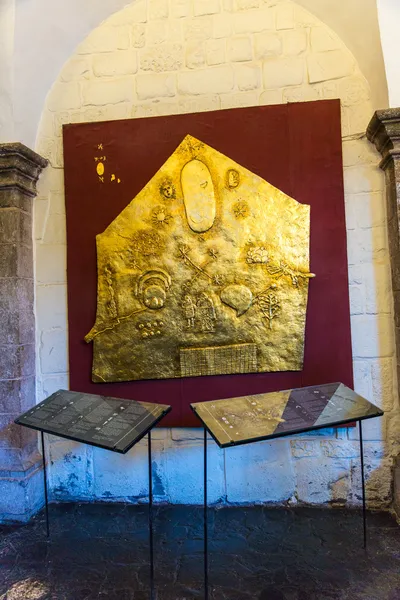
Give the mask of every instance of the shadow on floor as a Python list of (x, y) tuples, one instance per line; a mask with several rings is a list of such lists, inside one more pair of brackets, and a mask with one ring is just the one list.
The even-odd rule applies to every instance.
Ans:
[[(400, 600), (400, 529), (388, 513), (368, 513), (368, 551), (362, 549), (362, 518), (360, 512), (347, 510), (247, 508), (232, 507), (209, 510), (209, 600)], [(42, 513), (27, 526), (0, 526), (0, 600), (149, 600), (149, 555), (147, 507), (98, 504), (77, 505), (66, 504), (50, 506), (51, 538), (46, 540), (44, 517)], [(170, 506), (154, 508), (154, 538), (155, 600), (189, 600), (204, 597), (203, 540), (203, 515), (201, 507)]]

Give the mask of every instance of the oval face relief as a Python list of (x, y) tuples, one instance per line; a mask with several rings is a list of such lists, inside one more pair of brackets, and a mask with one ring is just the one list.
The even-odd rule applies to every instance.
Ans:
[(190, 228), (195, 232), (202, 233), (210, 229), (214, 222), (216, 214), (216, 203), (213, 184), (210, 172), (206, 165), (197, 159), (193, 159), (183, 167), (181, 174), (181, 183), (187, 220)]

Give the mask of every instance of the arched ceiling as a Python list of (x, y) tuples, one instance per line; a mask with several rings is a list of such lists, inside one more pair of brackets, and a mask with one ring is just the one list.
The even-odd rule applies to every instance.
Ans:
[[(86, 2), (78, 0), (15, 0), (14, 100), (15, 138), (30, 146), (34, 146), (39, 119), (48, 92), (65, 62), (80, 42), (105, 19), (128, 4), (125, 0), (93, 0)], [(380, 39), (377, 15), (376, 0), (346, 0), (345, 8), (338, 9), (337, 0), (297, 0), (297, 3), (307, 9), (333, 29), (342, 39), (355, 56), (361, 69), (371, 86), (373, 104), (375, 108), (384, 108), (388, 106), (386, 79)]]

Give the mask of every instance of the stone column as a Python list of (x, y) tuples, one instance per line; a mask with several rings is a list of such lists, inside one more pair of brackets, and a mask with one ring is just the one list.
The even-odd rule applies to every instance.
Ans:
[(47, 161), (20, 143), (0, 144), (0, 521), (26, 521), (43, 503), (43, 483), (41, 479), (41, 458), (37, 446), (37, 433), (13, 424), (13, 420), (22, 412), (35, 405), (35, 333), (32, 222), (32, 206), (36, 193), (36, 182)]
[[(399, 387), (398, 392), (400, 397), (400, 107), (376, 111), (369, 124), (367, 131), (367, 137), (374, 144), (382, 156), (380, 167), (385, 173), (389, 246), (394, 302), (395, 336), (396, 344), (397, 366), (398, 383)], [(394, 504), (400, 517), (400, 457), (395, 461), (394, 486)]]

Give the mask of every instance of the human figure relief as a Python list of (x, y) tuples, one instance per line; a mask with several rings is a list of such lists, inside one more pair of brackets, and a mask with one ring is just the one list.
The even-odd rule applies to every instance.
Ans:
[(200, 324), (201, 331), (206, 332), (213, 332), (215, 329), (214, 325), (217, 318), (213, 301), (204, 291), (199, 296), (197, 302), (197, 306), (196, 315), (198, 320)]
[(187, 328), (189, 329), (194, 327), (195, 321), (196, 306), (191, 296), (189, 295), (185, 295), (182, 304), (183, 311), (187, 322)]

